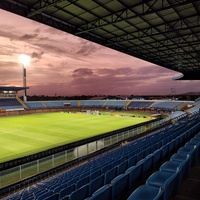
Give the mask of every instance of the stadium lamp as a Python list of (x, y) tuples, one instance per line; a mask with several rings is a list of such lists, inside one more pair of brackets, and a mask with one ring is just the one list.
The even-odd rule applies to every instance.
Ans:
[(23, 84), (24, 90), (23, 99), (25, 103), (27, 100), (26, 84), (26, 69), (27, 65), (29, 65), (31, 57), (30, 59), (30, 56), (23, 54), (20, 55), (20, 60), (23, 67)]
[(21, 64), (26, 68), (26, 66), (30, 64), (30, 58), (31, 60), (30, 56), (23, 54), (21, 54), (20, 57)]

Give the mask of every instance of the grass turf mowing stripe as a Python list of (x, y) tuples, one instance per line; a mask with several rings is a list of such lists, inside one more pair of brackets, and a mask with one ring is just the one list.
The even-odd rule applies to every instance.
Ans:
[(70, 143), (76, 141), (84, 139), (104, 133), (110, 131), (136, 124), (150, 120), (145, 118), (117, 117), (106, 115), (101, 116), (69, 113), (41, 113), (39, 114), (34, 114), (19, 116), (1, 117), (0, 124), (0, 163), (10, 160), (25, 156), (49, 149), (58, 146)]

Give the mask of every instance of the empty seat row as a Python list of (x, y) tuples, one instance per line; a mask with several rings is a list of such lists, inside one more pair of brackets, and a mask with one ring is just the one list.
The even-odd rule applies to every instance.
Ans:
[(178, 152), (172, 155), (169, 161), (167, 161), (160, 167), (159, 171), (154, 172), (146, 181), (146, 184), (139, 187), (128, 197), (128, 200), (162, 200), (166, 200), (173, 195), (177, 194), (180, 190), (182, 180), (188, 177), (189, 175), (190, 167), (194, 166), (200, 154), (200, 132), (199, 134), (195, 135), (193, 139), (186, 143), (183, 147), (179, 148)]

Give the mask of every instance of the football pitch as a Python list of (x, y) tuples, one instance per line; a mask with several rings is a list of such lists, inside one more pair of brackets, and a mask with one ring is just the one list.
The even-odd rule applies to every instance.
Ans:
[(0, 163), (36, 153), (55, 147), (99, 135), (104, 133), (122, 128), (140, 123), (145, 122), (150, 120), (150, 118), (128, 117), (130, 116), (123, 117), (119, 116), (103, 115), (90, 115), (78, 113), (73, 113), (58, 112), (54, 113), (45, 113), (16, 116), (0, 117)]

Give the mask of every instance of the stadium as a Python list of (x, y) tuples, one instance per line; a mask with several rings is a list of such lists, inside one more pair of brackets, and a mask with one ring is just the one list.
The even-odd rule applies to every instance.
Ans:
[[(200, 176), (199, 178), (200, 156), (200, 97), (193, 101), (177, 100), (114, 99), (105, 98), (101, 100), (51, 100), (27, 101), (26, 71), (24, 67), (23, 86), (0, 86), (0, 197), (4, 200), (26, 200), (30, 199), (47, 200), (103, 200), (114, 200), (169, 199), (178, 200), (199, 198)], [(127, 54), (182, 73), (183, 75), (174, 79), (187, 80), (200, 80), (199, 49), (199, 24), (200, 2), (192, 1), (151, 0), (147, 1), (88, 1), (50, 0), (33, 0), (21, 1), (6, 0), (0, 2), (0, 8), (58, 29), (67, 32)], [(23, 99), (18, 95), (23, 90)]]

